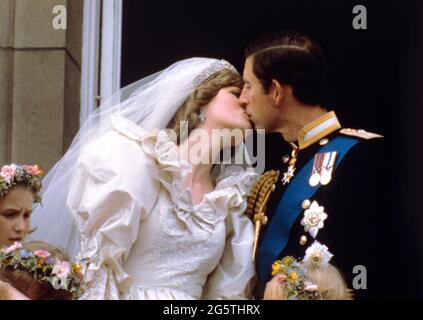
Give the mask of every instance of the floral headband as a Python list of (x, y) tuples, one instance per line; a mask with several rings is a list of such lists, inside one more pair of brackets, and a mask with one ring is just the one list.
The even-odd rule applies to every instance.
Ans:
[[(287, 300), (325, 300), (325, 296), (320, 293), (317, 285), (313, 283), (307, 278), (306, 269), (304, 268), (302, 263), (291, 256), (287, 256), (280, 260), (276, 260), (272, 265), (272, 275), (281, 274), (285, 276), (285, 281), (287, 293)], [(306, 254), (303, 260), (303, 263), (311, 264), (317, 267), (328, 264), (333, 255), (329, 252), (327, 247), (316, 241), (306, 250)]]
[(41, 178), (43, 171), (39, 169), (38, 165), (31, 166), (29, 165), (20, 165), (12, 164), (3, 166), (0, 171), (0, 198), (4, 196), (10, 192), (15, 186), (21, 184), (25, 185), (30, 188), (31, 191), (34, 195), (34, 203), (41, 203), (41, 197), (39, 193), (42, 187)]
[(47, 282), (51, 284), (54, 289), (59, 290), (61, 289), (69, 292), (76, 299), (82, 294), (83, 290), (82, 282), (83, 280), (82, 266), (78, 263), (70, 263), (66, 261), (62, 261), (51, 256), (50, 252), (43, 250), (37, 250), (33, 252), (23, 249), (22, 245), (18, 242), (16, 242), (12, 245), (0, 250), (0, 268), (9, 267), (14, 269), (26, 271), (33, 274), (35, 279), (36, 279), (40, 282)]

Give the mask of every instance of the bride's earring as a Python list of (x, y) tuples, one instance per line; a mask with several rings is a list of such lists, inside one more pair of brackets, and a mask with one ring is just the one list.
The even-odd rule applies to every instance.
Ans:
[(198, 115), (200, 121), (203, 123), (206, 121), (207, 115), (205, 111), (203, 110), (205, 109), (201, 109), (199, 113), (199, 117)]

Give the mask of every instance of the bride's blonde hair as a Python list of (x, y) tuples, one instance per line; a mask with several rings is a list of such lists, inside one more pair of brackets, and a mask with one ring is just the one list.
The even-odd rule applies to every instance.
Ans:
[(241, 88), (243, 84), (243, 80), (239, 74), (229, 69), (222, 69), (209, 77), (198, 86), (195, 90), (185, 101), (175, 114), (167, 128), (174, 130), (177, 136), (177, 142), (179, 145), (182, 141), (180, 136), (181, 122), (186, 121), (188, 122), (188, 136), (192, 130), (196, 128), (199, 123), (199, 115), (201, 108), (206, 105), (216, 96), (220, 89), (235, 86)]

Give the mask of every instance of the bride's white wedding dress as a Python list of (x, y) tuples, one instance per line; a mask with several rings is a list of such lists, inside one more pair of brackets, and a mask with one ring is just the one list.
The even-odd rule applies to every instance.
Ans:
[(192, 206), (190, 190), (182, 190), (181, 179), (191, 168), (188, 163), (178, 160), (175, 144), (166, 133), (148, 133), (133, 123), (121, 117), (113, 117), (114, 129), (87, 145), (78, 160), (67, 201), (81, 233), (81, 257), (90, 260), (85, 277), (88, 287), (82, 299), (234, 299), (246, 297), (250, 281), (254, 274), (254, 266), (251, 260), (254, 232), (252, 223), (244, 214), (246, 207), (246, 197), (256, 177), (253, 171), (242, 166), (228, 165), (217, 173), (215, 190), (205, 195), (201, 203)]

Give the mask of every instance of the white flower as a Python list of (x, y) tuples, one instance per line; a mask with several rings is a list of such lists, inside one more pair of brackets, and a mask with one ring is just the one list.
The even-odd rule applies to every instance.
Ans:
[(317, 265), (327, 265), (333, 256), (329, 251), (327, 246), (323, 245), (317, 241), (313, 241), (315, 242), (308, 248), (307, 248), (305, 256), (303, 260), (306, 263), (310, 262)]
[(70, 264), (66, 261), (60, 261), (58, 260), (55, 264), (52, 273), (54, 274), (59, 278), (64, 278), (68, 276), (71, 272), (71, 268)]
[(305, 283), (304, 281), (305, 290), (311, 292), (317, 291), (318, 290), (318, 286), (314, 284), (311, 282), (306, 281)]
[(22, 248), (22, 244), (19, 242), (15, 242), (15, 243), (8, 247), (2, 249), (1, 252), (5, 254), (8, 254)]
[(305, 232), (309, 232), (314, 239), (317, 235), (318, 231), (324, 227), (324, 221), (328, 216), (324, 211), (324, 207), (319, 205), (316, 201), (315, 201), (314, 200), (309, 209), (305, 210), (303, 219), (302, 219), (301, 223), (304, 227)]

